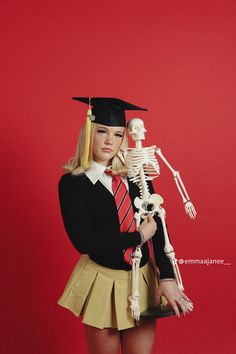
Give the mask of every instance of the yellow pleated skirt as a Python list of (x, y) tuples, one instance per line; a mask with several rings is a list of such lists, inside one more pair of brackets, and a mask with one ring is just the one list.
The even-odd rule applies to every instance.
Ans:
[[(105, 328), (115, 328), (122, 330), (134, 327), (141, 324), (141, 322), (137, 323), (132, 317), (128, 298), (131, 293), (131, 271), (117, 270), (112, 269), (101, 266), (91, 260), (88, 255), (82, 255), (74, 268), (63, 292), (57, 303), (61, 306), (73, 312), (75, 316), (82, 316), (82, 323), (102, 329)], [(150, 307), (155, 306), (155, 295), (158, 285), (152, 265), (149, 263), (140, 268), (139, 278), (140, 308), (141, 312), (146, 310)]]

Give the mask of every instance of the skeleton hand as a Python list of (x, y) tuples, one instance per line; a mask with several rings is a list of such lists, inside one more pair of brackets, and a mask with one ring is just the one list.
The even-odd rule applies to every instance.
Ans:
[(190, 216), (191, 219), (195, 219), (197, 215), (197, 213), (194, 206), (191, 201), (189, 201), (185, 203), (185, 209), (186, 213)]

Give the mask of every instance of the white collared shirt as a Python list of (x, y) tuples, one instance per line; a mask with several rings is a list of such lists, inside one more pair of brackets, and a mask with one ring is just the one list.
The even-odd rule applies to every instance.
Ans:
[[(107, 167), (95, 161), (92, 161), (90, 167), (87, 171), (85, 171), (86, 176), (89, 178), (91, 182), (95, 185), (98, 180), (109, 190), (112, 195), (113, 195), (112, 186), (112, 177), (109, 175), (105, 173), (105, 171)], [(121, 177), (121, 178), (125, 185), (128, 191), (128, 183), (126, 178)]]

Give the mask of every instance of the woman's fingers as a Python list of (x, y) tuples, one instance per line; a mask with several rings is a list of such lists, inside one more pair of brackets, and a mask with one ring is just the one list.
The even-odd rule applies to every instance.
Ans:
[(182, 295), (178, 297), (175, 301), (181, 309), (184, 316), (190, 312), (193, 311), (193, 305), (191, 301), (187, 296), (185, 297), (183, 293)]
[(186, 294), (182, 293), (183, 298), (188, 302), (191, 304), (192, 304), (192, 308), (193, 306), (193, 304), (190, 298), (188, 298)]
[(189, 310), (187, 306), (183, 297), (182, 298), (177, 301), (177, 302), (181, 309), (184, 316), (186, 316), (187, 313), (189, 313)]
[(185, 304), (185, 305), (189, 311), (193, 311), (193, 309), (194, 307), (192, 302), (183, 292), (182, 296), (183, 300)]
[(162, 303), (162, 299), (160, 298), (164, 295), (159, 291), (159, 287), (157, 290), (157, 293), (155, 295), (155, 299), (157, 303), (158, 304)]
[(188, 298), (188, 296), (184, 293), (182, 293), (183, 298), (189, 301), (190, 302), (192, 302), (190, 298)]
[(180, 312), (178, 307), (175, 301), (173, 300), (168, 302), (170, 303), (171, 307), (172, 306), (175, 313), (178, 318), (180, 318)]
[[(186, 307), (187, 307), (189, 311), (193, 311), (194, 308), (192, 303), (186, 302)], [(185, 301), (186, 301), (186, 300), (185, 299)]]
[(193, 305), (190, 299), (186, 296), (186, 299), (184, 295), (184, 294), (177, 295), (179, 296), (169, 299), (167, 299), (172, 307), (177, 317), (180, 318), (180, 309), (182, 313), (185, 316), (191, 312), (193, 311)]
[(144, 236), (146, 241), (148, 240), (155, 234), (157, 226), (156, 227), (156, 223), (152, 217), (151, 218), (151, 219), (148, 217), (144, 219), (143, 223), (139, 226), (139, 230), (143, 233)]
[(148, 223), (148, 218), (145, 218), (142, 223), (141, 225), (144, 225)]

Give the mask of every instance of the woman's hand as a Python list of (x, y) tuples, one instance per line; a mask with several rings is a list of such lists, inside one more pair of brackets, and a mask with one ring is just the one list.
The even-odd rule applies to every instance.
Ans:
[(157, 229), (157, 226), (155, 221), (152, 216), (148, 216), (142, 223), (139, 227), (138, 231), (142, 232), (143, 235), (145, 239), (145, 241), (147, 241), (152, 237), (153, 237)]
[(177, 317), (180, 318), (180, 313), (179, 308), (181, 309), (184, 316), (190, 312), (193, 311), (193, 304), (191, 300), (181, 291), (178, 288), (176, 281), (168, 280), (162, 280), (159, 284), (159, 286), (157, 296), (157, 300), (159, 304), (160, 302), (160, 297), (163, 296), (165, 297), (171, 306), (172, 306)]

